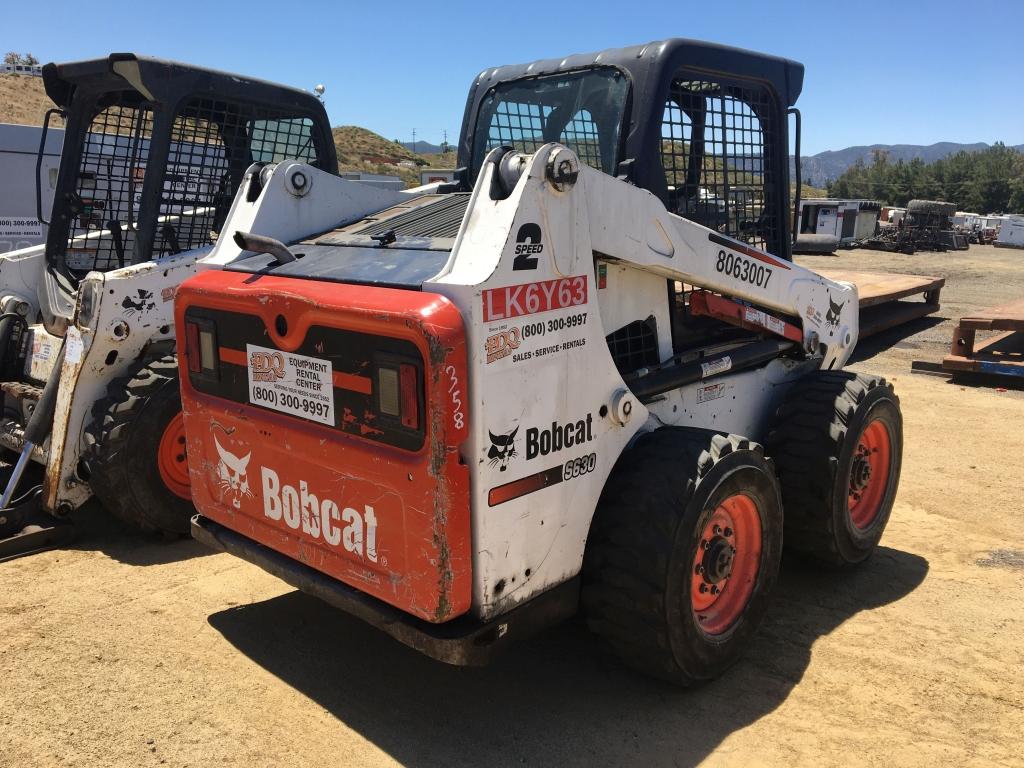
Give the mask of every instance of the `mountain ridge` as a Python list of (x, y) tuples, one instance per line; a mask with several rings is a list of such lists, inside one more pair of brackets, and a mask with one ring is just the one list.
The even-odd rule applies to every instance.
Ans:
[[(983, 151), (993, 146), (984, 142), (967, 143), (949, 142), (939, 142), (929, 145), (903, 144), (885, 144), (857, 145), (837, 150), (828, 150), (812, 155), (803, 156), (801, 160), (802, 181), (817, 187), (824, 187), (828, 182), (836, 179), (846, 170), (860, 160), (867, 164), (871, 164), (874, 152), (881, 151), (888, 153), (890, 162), (902, 160), (907, 163), (917, 158), (928, 164), (962, 151), (973, 152)], [(1020, 152), (1024, 152), (1024, 144), (1007, 146)], [(794, 163), (791, 155), (790, 164), (792, 174)]]

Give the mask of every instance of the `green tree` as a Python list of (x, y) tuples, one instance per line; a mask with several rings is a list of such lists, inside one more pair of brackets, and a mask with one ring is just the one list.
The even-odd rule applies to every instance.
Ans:
[(930, 164), (918, 159), (892, 162), (886, 152), (874, 151), (870, 166), (860, 161), (851, 166), (837, 179), (829, 183), (827, 188), (829, 196), (839, 198), (863, 198), (876, 199), (886, 204), (904, 206), (912, 199), (939, 199), (955, 203), (958, 209), (982, 213), (1001, 212), (1024, 212), (1024, 155), (1000, 143), (981, 152), (960, 152)]

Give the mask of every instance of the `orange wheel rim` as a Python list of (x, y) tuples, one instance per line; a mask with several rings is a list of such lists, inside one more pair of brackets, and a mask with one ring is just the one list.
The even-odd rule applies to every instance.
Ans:
[(887, 491), (890, 470), (891, 452), (891, 441), (889, 431), (884, 422), (877, 418), (868, 423), (860, 437), (854, 453), (850, 474), (848, 497), (848, 509), (854, 526), (861, 530), (868, 529), (878, 516)]
[(735, 494), (722, 501), (711, 516), (701, 534), (694, 557), (694, 568), (691, 578), (691, 602), (693, 613), (702, 631), (709, 635), (722, 634), (733, 626), (743, 613), (753, 593), (760, 567), (762, 544), (762, 526), (757, 506), (751, 498), (744, 494)]
[(186, 440), (182, 413), (178, 412), (171, 420), (166, 427), (159, 443), (157, 462), (160, 475), (167, 488), (176, 495), (187, 500), (191, 499), (186, 447)]

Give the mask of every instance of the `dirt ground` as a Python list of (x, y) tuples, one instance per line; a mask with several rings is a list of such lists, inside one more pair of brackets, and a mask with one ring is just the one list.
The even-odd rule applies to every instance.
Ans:
[(722, 679), (695, 690), (679, 690), (636, 676), (600, 651), (582, 626), (570, 623), (518, 647), (488, 669), (459, 669), (436, 664), (231, 556), (208, 554), (192, 541), (164, 544), (122, 528), (97, 509), (83, 510), (74, 548), (0, 564), (0, 766), (519, 765), (1024, 765), (1024, 505), (1020, 489), (1024, 450), (1024, 394), (910, 374), (911, 359), (940, 360), (955, 318), (967, 310), (996, 304), (1024, 291), (1024, 252), (975, 247), (967, 253), (898, 256), (860, 251), (804, 260), (820, 266), (926, 273), (947, 276), (942, 313), (863, 345), (854, 368), (883, 372), (894, 380), (904, 408), (906, 441), (902, 482), (891, 522), (877, 554), (854, 573), (826, 575), (786, 561), (773, 606), (747, 656)]

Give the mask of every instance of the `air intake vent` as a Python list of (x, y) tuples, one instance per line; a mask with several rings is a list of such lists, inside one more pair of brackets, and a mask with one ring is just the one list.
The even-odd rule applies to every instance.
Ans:
[(409, 211), (368, 225), (351, 231), (355, 234), (374, 236), (393, 230), (397, 237), (423, 237), (452, 238), (457, 235), (469, 201), (469, 193), (453, 193), (437, 197), (436, 200)]

